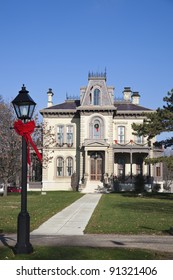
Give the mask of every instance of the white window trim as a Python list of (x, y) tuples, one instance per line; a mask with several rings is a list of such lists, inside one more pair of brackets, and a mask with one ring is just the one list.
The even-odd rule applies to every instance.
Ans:
[[(117, 137), (118, 135), (117, 139), (119, 144), (125, 144), (125, 133), (126, 130), (125, 126), (121, 125), (120, 124), (117, 128)], [(123, 132), (125, 132), (122, 134), (121, 135), (120, 129), (121, 128), (123, 128)], [(123, 139), (120, 138), (123, 136)]]

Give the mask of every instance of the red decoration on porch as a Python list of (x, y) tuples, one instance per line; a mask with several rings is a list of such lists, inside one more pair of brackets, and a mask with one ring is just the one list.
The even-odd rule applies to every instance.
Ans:
[(39, 152), (37, 148), (32, 139), (30, 134), (34, 132), (35, 124), (35, 122), (34, 121), (30, 121), (26, 123), (24, 123), (20, 120), (14, 122), (14, 128), (17, 134), (24, 137), (27, 144), (27, 150), (28, 148), (27, 155), (27, 161), (29, 165), (31, 163), (30, 156), (30, 143), (31, 145), (35, 151), (39, 160), (42, 161), (42, 156)]
[(99, 124), (95, 124), (94, 126), (97, 132), (98, 132), (99, 128)]
[(130, 140), (131, 145), (133, 142), (133, 140)]
[(119, 142), (116, 140), (114, 140), (115, 144), (117, 144)]

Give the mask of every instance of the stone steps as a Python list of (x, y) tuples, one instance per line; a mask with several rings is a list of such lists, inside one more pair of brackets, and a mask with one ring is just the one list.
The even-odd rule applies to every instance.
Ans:
[(101, 181), (87, 181), (86, 187), (81, 190), (81, 193), (96, 193), (100, 192), (100, 191), (103, 187), (104, 189), (103, 184)]

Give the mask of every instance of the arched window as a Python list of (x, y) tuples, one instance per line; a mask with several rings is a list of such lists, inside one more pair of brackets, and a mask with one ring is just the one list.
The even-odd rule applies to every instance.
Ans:
[(104, 137), (104, 124), (103, 120), (99, 117), (95, 117), (91, 120), (90, 124), (90, 128), (89, 137), (91, 139), (103, 139)]
[(94, 92), (94, 105), (100, 105), (100, 90), (99, 89), (95, 89)]
[(101, 127), (100, 120), (99, 119), (95, 119), (93, 125), (93, 138), (96, 139), (101, 139), (101, 132), (102, 128)]
[(66, 160), (66, 168), (67, 168), (66, 172), (67, 176), (72, 176), (73, 170), (73, 159), (70, 157), (69, 156)]
[(59, 176), (63, 176), (64, 174), (64, 161), (62, 157), (58, 157), (57, 160), (57, 174), (58, 178)]
[(89, 100), (91, 106), (92, 103), (92, 93), (89, 94)]

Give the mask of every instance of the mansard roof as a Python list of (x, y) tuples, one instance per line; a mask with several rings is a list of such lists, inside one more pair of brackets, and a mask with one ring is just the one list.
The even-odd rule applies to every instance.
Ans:
[[(40, 111), (41, 115), (43, 113), (48, 113), (46, 114), (53, 113), (59, 113), (59, 112), (63, 113), (74, 112), (74, 113), (81, 110), (80, 101), (81, 100), (66, 100), (66, 101), (60, 104), (55, 105), (44, 109)], [(136, 114), (134, 113), (140, 114), (143, 112), (150, 112), (154, 110), (152, 110), (139, 105), (134, 104), (130, 102), (123, 102), (117, 101), (119, 102), (114, 102), (114, 106), (112, 106), (111, 105), (111, 111), (114, 107), (118, 115), (119, 114)], [(98, 113), (99, 109), (101, 111), (110, 109), (106, 106), (101, 106), (95, 107), (91, 106), (90, 106), (83, 107), (83, 110), (92, 110), (90, 111), (96, 110)]]
[(98, 112), (107, 113), (115, 115), (140, 115), (144, 112), (152, 112), (153, 110), (144, 107), (139, 105), (139, 101), (140, 96), (138, 92), (132, 92), (130, 87), (125, 87), (123, 93), (123, 99), (114, 99), (114, 86), (107, 86), (106, 81), (106, 69), (104, 73), (94, 73), (89, 72), (88, 77), (88, 85), (80, 88), (80, 97), (70, 96), (66, 95), (66, 101), (60, 104), (53, 105), (52, 100), (53, 93), (51, 89), (49, 89), (48, 93), (48, 107), (40, 111), (41, 114), (51, 115), (65, 115), (69, 114), (74, 115), (74, 114), (78, 115), (85, 112)]
[(141, 112), (146, 111), (152, 111), (151, 109), (143, 107), (143, 106), (138, 105), (131, 103), (123, 103), (117, 102), (117, 103), (115, 102), (114, 104), (117, 109), (117, 111), (143, 111)]
[(65, 110), (69, 109), (74, 110), (79, 106), (80, 106), (80, 100), (67, 100), (63, 103), (59, 104), (43, 109), (46, 110)]

